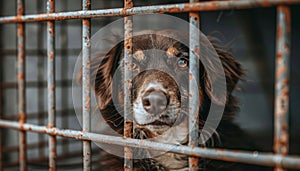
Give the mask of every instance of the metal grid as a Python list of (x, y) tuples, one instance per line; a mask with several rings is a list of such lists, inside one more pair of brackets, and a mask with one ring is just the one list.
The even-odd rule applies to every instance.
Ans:
[[(91, 170), (91, 141), (113, 144), (124, 146), (125, 155), (124, 170), (132, 170), (132, 147), (137, 148), (152, 149), (189, 155), (190, 170), (197, 170), (198, 157), (228, 161), (269, 166), (274, 166), (276, 170), (284, 170), (281, 168), (291, 168), (300, 169), (300, 156), (288, 156), (288, 127), (289, 87), (290, 25), (290, 11), (288, 6), (300, 2), (299, 0), (260, 0), (254, 1), (250, 0), (236, 1), (200, 2), (196, 0), (190, 0), (190, 3), (152, 6), (133, 7), (133, 0), (124, 0), (124, 8), (97, 10), (91, 10), (91, 0), (82, 0), (82, 11), (62, 12), (54, 13), (54, 0), (48, 0), (47, 5), (47, 14), (28, 15), (24, 15), (24, 0), (17, 0), (17, 16), (1, 17), (0, 24), (13, 23), (17, 23), (18, 27), (17, 35), (18, 39), (18, 77), (18, 104), (19, 122), (0, 119), (0, 128), (6, 128), (19, 130), (19, 158), (20, 170), (27, 170), (26, 141), (26, 133), (29, 131), (49, 135), (49, 170), (56, 170), (56, 136), (59, 136), (83, 141), (83, 170)], [(190, 22), (197, 27), (199, 27), (200, 18), (198, 12), (206, 11), (253, 8), (260, 7), (277, 6), (276, 77), (275, 90), (275, 129), (274, 148), (275, 154), (271, 153), (261, 153), (246, 151), (239, 151), (223, 149), (212, 149), (196, 147), (197, 141), (197, 134), (193, 134), (190, 126), (189, 142), (188, 146), (179, 146), (143, 140), (131, 139), (132, 133), (129, 131), (132, 127), (132, 123), (126, 119), (130, 109), (124, 108), (125, 113), (124, 138), (98, 134), (90, 133), (90, 115), (91, 111), (90, 106), (91, 91), (89, 74), (90, 70), (90, 64), (91, 48), (90, 40), (91, 28), (90, 18), (96, 18), (114, 16), (124, 16), (125, 41), (124, 45), (125, 57), (125, 66), (130, 65), (131, 61), (132, 45), (132, 19), (130, 15), (149, 13), (170, 13), (189, 12), (190, 16)], [(55, 108), (55, 37), (54, 20), (68, 20), (70, 19), (82, 19), (82, 43), (83, 77), (82, 81), (83, 97), (82, 101), (83, 107), (83, 130), (81, 131), (59, 129), (55, 127), (55, 118), (57, 112)], [(48, 89), (48, 126), (42, 126), (26, 123), (25, 86), (26, 81), (25, 76), (25, 39), (24, 28), (26, 22), (38, 22), (40, 21), (47, 21), (47, 53), (48, 77), (47, 81)], [(128, 90), (130, 82), (130, 67), (125, 67), (125, 79), (124, 90)], [(191, 62), (190, 72), (194, 69), (200, 67), (197, 59), (192, 54), (190, 64)], [(190, 42), (191, 52), (198, 44), (198, 42)], [(125, 93), (124, 101), (127, 105), (130, 94)], [(192, 126), (198, 116), (193, 116), (189, 121)], [(198, 33), (190, 30), (190, 38), (195, 37)], [(0, 155), (0, 170), (3, 170), (2, 155)], [(3, 152), (2, 146), (0, 146), (0, 153)]]

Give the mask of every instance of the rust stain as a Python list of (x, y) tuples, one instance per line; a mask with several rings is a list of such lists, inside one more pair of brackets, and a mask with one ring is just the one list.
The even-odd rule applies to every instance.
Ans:
[(291, 15), (290, 10), (288, 6), (279, 6), (278, 8), (278, 12), (279, 11), (284, 13), (284, 19), (286, 23), (286, 28), (288, 29), (286, 29), (289, 34), (291, 31), (290, 27), (291, 21)]
[(18, 75), (18, 79), (22, 81), (24, 81), (24, 74), (23, 73), (19, 73)]
[(262, 6), (267, 7), (271, 5), (271, 3), (270, 2), (266, 0), (267, 1), (263, 1), (262, 3)]
[(90, 20), (89, 19), (84, 19), (82, 22), (84, 23), (82, 24), (89, 27), (90, 23)]
[(54, 52), (52, 50), (49, 54), (49, 57), (52, 61), (54, 58)]
[(191, 164), (193, 169), (198, 170), (199, 169), (198, 166), (198, 158), (196, 157), (190, 157), (189, 160), (190, 164)]
[(288, 130), (288, 126), (286, 125), (282, 125), (281, 128), (283, 131), (287, 131)]
[(286, 79), (283, 81), (283, 85), (288, 86), (289, 85), (289, 81), (290, 80)]
[(24, 34), (24, 24), (23, 23), (19, 23), (18, 26), (17, 30), (18, 34), (18, 36), (23, 36)]
[(282, 40), (282, 35), (283, 33), (282, 28), (279, 24), (277, 27), (277, 38), (276, 36), (277, 40), (278, 42), (281, 38)]
[[(182, 9), (177, 7), (171, 7), (173, 8), (168, 8), (167, 12), (173, 13), (182, 11)], [(164, 11), (165, 11), (165, 10), (164, 9)]]
[(189, 17), (191, 17), (196, 21), (200, 20), (199, 19), (199, 14), (196, 12), (188, 14), (191, 16)]
[(55, 85), (52, 86), (50, 91), (53, 92), (55, 91)]
[(191, 73), (189, 73), (189, 80), (193, 80), (193, 74)]
[(277, 52), (277, 58), (282, 58), (283, 57), (283, 53), (281, 52)]
[(279, 78), (280, 78), (283, 73), (286, 73), (286, 68), (284, 67), (280, 67), (276, 73), (276, 77)]
[(85, 109), (90, 110), (90, 97), (88, 96), (86, 96), (86, 100)]

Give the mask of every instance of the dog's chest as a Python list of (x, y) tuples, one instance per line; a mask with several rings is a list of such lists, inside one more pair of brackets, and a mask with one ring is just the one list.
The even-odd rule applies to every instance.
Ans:
[(154, 158), (156, 160), (166, 168), (171, 171), (187, 171), (188, 169), (188, 162), (187, 157), (186, 155), (170, 153), (166, 153), (164, 154)]
[[(175, 126), (170, 129), (164, 134), (156, 138), (155, 137), (155, 141), (164, 143), (173, 144), (179, 145), (184, 144), (188, 141), (188, 123), (187, 119), (184, 119), (179, 125)], [(184, 171), (188, 170), (188, 162), (187, 157), (186, 155), (171, 153), (166, 153), (161, 155), (154, 158), (155, 160), (171, 171)]]

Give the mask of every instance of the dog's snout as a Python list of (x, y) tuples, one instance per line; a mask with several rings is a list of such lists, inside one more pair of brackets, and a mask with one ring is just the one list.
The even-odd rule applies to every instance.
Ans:
[(155, 114), (155, 115), (160, 114), (167, 109), (168, 103), (169, 103), (169, 99), (167, 95), (163, 92), (162, 91), (152, 90), (154, 91), (147, 92), (142, 98), (142, 103), (144, 108), (148, 113)]

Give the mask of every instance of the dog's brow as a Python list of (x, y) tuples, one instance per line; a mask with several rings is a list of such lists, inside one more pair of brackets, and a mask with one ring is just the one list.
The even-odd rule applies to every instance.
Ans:
[(137, 50), (133, 55), (133, 56), (136, 60), (140, 61), (144, 60), (145, 56), (142, 50)]
[(172, 46), (168, 48), (166, 52), (168, 57), (173, 57), (177, 55), (177, 54), (181, 52), (176, 48)]

